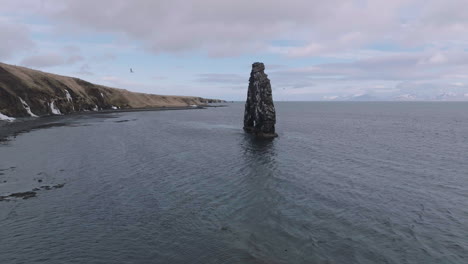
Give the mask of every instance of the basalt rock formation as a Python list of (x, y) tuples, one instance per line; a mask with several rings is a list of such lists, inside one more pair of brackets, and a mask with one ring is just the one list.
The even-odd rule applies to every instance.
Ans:
[(269, 138), (278, 136), (275, 131), (276, 114), (272, 96), (272, 91), (270, 81), (264, 71), (265, 67), (263, 63), (255, 62), (252, 67), (249, 83), (247, 98), (245, 106), (244, 123), (244, 130), (259, 137), (265, 137)]
[(214, 99), (207, 99), (199, 97), (185, 96), (167, 96), (132, 92), (122, 89), (112, 88), (95, 84), (76, 78), (57, 75), (17, 66), (0, 63), (0, 120), (10, 120), (14, 117), (35, 117), (39, 116), (67, 114), (75, 112), (119, 109), (138, 108), (171, 107), (184, 107), (204, 105), (211, 103), (219, 103), (225, 101)]

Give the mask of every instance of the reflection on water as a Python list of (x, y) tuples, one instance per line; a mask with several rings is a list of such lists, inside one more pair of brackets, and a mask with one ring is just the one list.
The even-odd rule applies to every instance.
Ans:
[(282, 236), (279, 232), (281, 205), (282, 198), (280, 192), (281, 188), (279, 185), (278, 177), (280, 173), (277, 162), (276, 143), (278, 139), (264, 139), (253, 136), (249, 134), (244, 134), (242, 146), (243, 158), (246, 165), (241, 177), (245, 177), (242, 187), (247, 194), (242, 200), (244, 207), (242, 211), (242, 216), (237, 219), (240, 224), (239, 229), (242, 234), (242, 244), (252, 257), (261, 263), (288, 263), (287, 250), (288, 244), (274, 237)]
[(244, 133), (244, 140), (242, 144), (243, 148), (244, 148), (245, 152), (251, 152), (256, 155), (267, 156), (272, 156), (273, 153), (274, 155), (274, 148), (275, 140), (272, 138), (259, 138), (247, 133)]

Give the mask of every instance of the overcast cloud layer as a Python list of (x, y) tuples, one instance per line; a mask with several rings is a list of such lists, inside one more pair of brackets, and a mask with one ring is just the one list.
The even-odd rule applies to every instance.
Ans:
[[(3, 0), (0, 9), (0, 34), (5, 41), (0, 41), (0, 61), (83, 78), (91, 81), (136, 91), (170, 94), (185, 94), (225, 98), (229, 100), (244, 100), (250, 68), (252, 61), (260, 60), (265, 62), (274, 88), (274, 96), (280, 100), (468, 100), (468, 14), (465, 10), (466, 0), (329, 0), (325, 1), (293, 0), (286, 1), (254, 0), (221, 1), (215, 0), (181, 1), (129, 0)], [(128, 74), (129, 67), (135, 67), (135, 74)]]

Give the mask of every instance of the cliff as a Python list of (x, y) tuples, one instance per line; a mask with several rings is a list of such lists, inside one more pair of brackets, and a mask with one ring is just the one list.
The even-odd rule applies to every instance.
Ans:
[(195, 105), (204, 105), (208, 103), (220, 103), (225, 101), (214, 99), (207, 99), (199, 97), (185, 96), (167, 96), (132, 92), (122, 89), (112, 88), (95, 84), (76, 78), (47, 73), (22, 67), (0, 63), (0, 116), (15, 117), (20, 117), (41, 116), (59, 114), (66, 114), (83, 111), (95, 111), (109, 109), (143, 108), (162, 107), (181, 107)]

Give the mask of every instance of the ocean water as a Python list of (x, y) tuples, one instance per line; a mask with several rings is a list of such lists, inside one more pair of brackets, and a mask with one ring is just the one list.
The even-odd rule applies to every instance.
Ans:
[(242, 132), (243, 103), (232, 103), (228, 107), (193, 110), (118, 113), (75, 116), (17, 135), (0, 144), (0, 196), (10, 191), (29, 191), (37, 187), (37, 197), (0, 202), (0, 263), (338, 263), (468, 263), (468, 103), (299, 103), (277, 102), (278, 136), (275, 140), (257, 140)]

